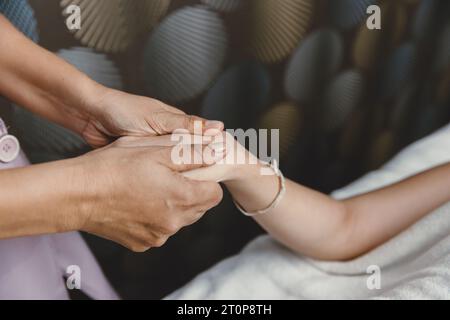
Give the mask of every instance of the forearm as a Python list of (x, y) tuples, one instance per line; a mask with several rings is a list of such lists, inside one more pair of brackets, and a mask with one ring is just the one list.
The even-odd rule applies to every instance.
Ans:
[(80, 186), (81, 170), (76, 160), (67, 160), (58, 162), (0, 171), (0, 239), (70, 231), (77, 229), (79, 219), (83, 213), (83, 205), (86, 201), (85, 195), (86, 189)]
[[(254, 217), (256, 221), (276, 239), (296, 252), (320, 259), (340, 259), (342, 254), (342, 247), (346, 241), (348, 232), (348, 223), (349, 217), (344, 204), (328, 196), (302, 186), (286, 179), (286, 192), (281, 202), (272, 210), (266, 214)], [(246, 211), (253, 211), (267, 207), (275, 198), (279, 190), (279, 184), (277, 176), (263, 176), (259, 174), (259, 167), (254, 165), (247, 165), (242, 169), (248, 173), (239, 174), (242, 179), (224, 182), (234, 198)]]
[[(347, 260), (358, 256), (382, 244), (437, 208), (450, 201), (450, 163), (433, 169), (388, 187), (342, 201), (338, 201), (328, 196), (309, 189), (290, 181), (286, 182), (286, 195), (276, 208), (267, 214), (255, 217), (256, 221), (278, 240), (295, 251), (317, 259), (332, 260)], [(252, 211), (266, 207), (275, 197), (279, 189), (276, 177), (260, 176), (255, 169), (246, 166), (245, 173), (238, 174), (240, 178), (225, 183), (236, 200), (247, 210)]]
[(73, 130), (81, 133), (84, 121), (73, 121), (73, 117), (77, 120), (86, 116), (80, 106), (88, 106), (93, 104), (92, 99), (98, 99), (103, 88), (78, 70), (55, 55), (35, 44), (20, 33), (4, 17), (0, 15), (0, 65), (0, 94), (21, 105), (33, 112)]
[(450, 163), (437, 167), (382, 189), (349, 199), (344, 202), (354, 220), (349, 240), (351, 244), (348, 255), (357, 256), (372, 249), (393, 237), (436, 209), (450, 201)]

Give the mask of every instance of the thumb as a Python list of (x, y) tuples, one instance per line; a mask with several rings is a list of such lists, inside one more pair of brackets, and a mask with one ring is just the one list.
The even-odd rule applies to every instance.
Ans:
[(155, 114), (153, 119), (157, 127), (161, 129), (159, 133), (162, 134), (168, 134), (180, 129), (187, 130), (189, 133), (197, 135), (203, 135), (214, 136), (218, 134), (224, 130), (224, 124), (220, 121), (211, 121), (195, 116), (175, 113), (169, 112), (161, 112)]

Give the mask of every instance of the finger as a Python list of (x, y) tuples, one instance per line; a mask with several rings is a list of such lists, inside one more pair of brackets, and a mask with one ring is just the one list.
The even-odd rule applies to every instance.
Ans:
[(215, 164), (226, 157), (226, 151), (223, 147), (220, 149), (215, 149), (210, 146), (212, 145), (200, 144), (195, 144), (191, 145), (185, 144), (177, 144), (176, 146), (164, 148), (161, 152), (159, 159), (159, 163), (177, 172), (183, 172), (191, 170), (210, 166)]
[(171, 135), (165, 135), (163, 136), (151, 136), (141, 137), (131, 136), (127, 136), (120, 138), (115, 142), (115, 146), (125, 148), (148, 147), (171, 147), (175, 146), (178, 142), (172, 139)]
[(182, 175), (187, 178), (193, 180), (199, 181), (222, 182), (224, 178), (224, 174), (222, 168), (223, 165), (215, 165), (209, 167), (201, 168), (189, 171), (183, 172)]
[(185, 112), (177, 108), (164, 104), (164, 109), (169, 112), (176, 114), (185, 115)]
[(178, 181), (177, 186), (174, 191), (178, 200), (178, 220), (182, 227), (188, 226), (193, 224), (203, 217), (207, 211), (219, 204), (223, 198), (223, 191), (220, 184), (211, 182), (200, 182), (187, 179), (178, 174)]
[(221, 201), (223, 197), (223, 191), (219, 183), (204, 181), (196, 181), (187, 179), (180, 175), (178, 175), (178, 181), (177, 186), (174, 190), (176, 196), (179, 200), (178, 204), (180, 211), (184, 213), (179, 217), (183, 219), (183, 223), (188, 223), (199, 219), (205, 212), (218, 205)]
[(205, 212), (218, 205), (222, 201), (223, 195), (223, 191), (221, 187), (218, 183), (206, 181), (199, 181), (187, 180), (187, 183), (191, 185), (191, 189), (195, 190), (196, 200), (193, 205), (193, 209), (197, 212)]
[[(114, 143), (116, 147), (134, 148), (139, 147), (173, 147), (179, 144), (201, 144), (208, 145), (214, 138), (206, 137), (196, 136), (188, 134), (169, 134), (171, 135), (153, 136), (125, 136), (118, 139)], [(215, 146), (212, 144), (211, 148)]]
[(155, 127), (160, 128), (160, 134), (165, 134), (172, 133), (178, 130), (184, 130), (192, 134), (197, 135), (203, 135), (214, 136), (221, 132), (224, 128), (224, 124), (219, 121), (210, 121), (196, 116), (180, 114), (176, 114), (171, 112), (161, 112), (153, 114), (153, 122), (155, 123)]
[(197, 209), (192, 209), (189, 214), (185, 215), (183, 221), (183, 226), (181, 229), (188, 226), (192, 225), (196, 223), (201, 219), (202, 219), (204, 215), (208, 212), (208, 209), (201, 209), (195, 208)]

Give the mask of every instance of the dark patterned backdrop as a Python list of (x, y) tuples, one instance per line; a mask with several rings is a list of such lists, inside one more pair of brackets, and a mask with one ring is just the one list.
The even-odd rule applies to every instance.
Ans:
[[(450, 2), (445, 0), (141, 0), (70, 0), (54, 1), (32, 0), (40, 32), (40, 43), (105, 85), (158, 98), (187, 112), (225, 121), (227, 128), (279, 128), (281, 139), (281, 167), (289, 178), (326, 192), (342, 186), (368, 171), (377, 168), (404, 146), (430, 133), (450, 121)], [(235, 252), (260, 231), (252, 222), (240, 216), (227, 199), (201, 222), (178, 235), (163, 248), (138, 256), (108, 242), (88, 237), (89, 242), (113, 283), (124, 297), (143, 298), (160, 298), (218, 260)], [(80, 154), (88, 149), (78, 137), (15, 107), (11, 119), (31, 159), (36, 163)], [(0, 0), (0, 9), (29, 36), (37, 42), (36, 22), (31, 8), (23, 1)], [(63, 11), (71, 3), (80, 5), (82, 12), (82, 29), (72, 35), (65, 26)], [(382, 15), (382, 30), (369, 30), (366, 26), (366, 7), (371, 4), (380, 5)]]

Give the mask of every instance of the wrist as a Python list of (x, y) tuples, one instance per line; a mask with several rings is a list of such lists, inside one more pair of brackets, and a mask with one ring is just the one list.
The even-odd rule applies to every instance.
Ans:
[(83, 188), (79, 188), (80, 178), (79, 164), (71, 160), (61, 161), (15, 169), (0, 171), (1, 180), (0, 207), (0, 238), (7, 238), (66, 232), (78, 230), (84, 221), (85, 211), (81, 205), (83, 196)]
[(89, 180), (89, 171), (86, 166), (85, 156), (61, 161), (57, 163), (60, 168), (56, 174), (55, 185), (54, 187), (59, 189), (58, 195), (56, 203), (59, 203), (60, 213), (56, 220), (56, 227), (60, 232), (77, 231), (83, 230), (87, 223), (92, 212), (96, 202), (94, 188), (97, 182)]
[(230, 171), (229, 177), (225, 180), (225, 185), (229, 184), (242, 183), (249, 181), (255, 180), (261, 177), (261, 171), (263, 168), (263, 166), (259, 160), (256, 164), (250, 164), (250, 163), (234, 165)]
[(86, 222), (89, 210), (89, 206), (86, 200), (90, 198), (87, 195), (89, 191), (87, 187), (86, 178), (83, 166), (80, 162), (78, 157), (74, 159), (66, 160), (62, 163), (63, 167), (60, 177), (61, 181), (57, 184), (61, 186), (61, 200), (64, 204), (62, 211), (62, 215), (58, 221), (58, 228), (66, 232), (69, 231), (80, 231)]
[(63, 122), (62, 125), (69, 129), (70, 129), (81, 135), (91, 118), (95, 117), (101, 113), (101, 102), (109, 89), (91, 79), (87, 76), (83, 74), (78, 74), (79, 78), (76, 82), (76, 86), (70, 87), (64, 90), (59, 90), (64, 94), (57, 100), (60, 100), (59, 106), (61, 117)]
[(234, 147), (234, 152), (230, 152), (225, 161), (229, 161), (232, 163), (229, 170), (226, 181), (236, 182), (240, 182), (254, 179), (260, 175), (263, 166), (260, 160), (250, 152), (243, 147), (239, 142), (234, 142), (234, 137), (233, 140), (234, 144), (230, 147), (226, 146), (232, 150)]
[(67, 213), (66, 220), (71, 228), (78, 231), (88, 231), (89, 223), (96, 211), (101, 196), (100, 192), (107, 189), (105, 185), (95, 178), (95, 172), (98, 171), (98, 162), (92, 159), (89, 159), (90, 153), (70, 160), (66, 169), (67, 172), (68, 186), (66, 190), (70, 205), (70, 208)]
[(242, 212), (259, 212), (256, 214), (263, 214), (259, 211), (270, 210), (272, 206), (276, 206), (277, 195), (281, 193), (280, 177), (276, 174), (264, 174), (266, 169), (274, 170), (262, 162), (258, 162), (258, 164), (251, 165), (251, 164), (242, 167), (243, 170), (240, 174), (239, 178), (225, 182), (225, 184), (231, 193), (236, 203)]
[(88, 78), (83, 89), (83, 97), (82, 102), (80, 105), (82, 111), (90, 116), (97, 115), (102, 112), (105, 98), (113, 89), (111, 89), (100, 84), (89, 78)]

